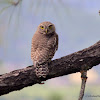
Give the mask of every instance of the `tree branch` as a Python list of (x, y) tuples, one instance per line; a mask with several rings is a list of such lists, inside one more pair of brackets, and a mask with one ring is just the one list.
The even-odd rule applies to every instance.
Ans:
[(71, 54), (58, 59), (52, 61), (49, 66), (49, 74), (46, 79), (41, 79), (40, 81), (40, 79), (36, 77), (33, 66), (34, 65), (30, 66), (29, 66), (25, 68), (16, 70), (9, 73), (8, 73), (1, 75), (0, 76), (0, 95), (3, 95), (8, 93), (12, 91), (19, 90), (25, 87), (30, 86), (34, 84), (39, 83), (42, 81), (56, 77), (57, 77), (70, 74), (78, 72), (80, 72), (83, 67), (88, 66), (90, 66), (86, 69), (88, 70), (90, 69), (94, 66), (100, 64), (100, 41), (97, 42), (97, 43), (90, 47), (77, 52)]

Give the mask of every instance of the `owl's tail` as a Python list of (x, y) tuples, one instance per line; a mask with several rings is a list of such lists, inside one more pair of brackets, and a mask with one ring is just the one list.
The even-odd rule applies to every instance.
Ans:
[(49, 71), (48, 67), (48, 63), (46, 63), (40, 64), (36, 63), (35, 68), (36, 76), (40, 78), (42, 78), (40, 77), (46, 78), (47, 74), (48, 76)]

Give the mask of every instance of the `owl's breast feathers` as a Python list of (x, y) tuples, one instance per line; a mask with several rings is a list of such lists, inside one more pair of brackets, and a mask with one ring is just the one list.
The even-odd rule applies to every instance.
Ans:
[(53, 35), (49, 36), (41, 34), (37, 34), (35, 33), (32, 39), (31, 55), (31, 60), (32, 58), (33, 62), (41, 62), (39, 63), (47, 62), (52, 59), (55, 53), (58, 48), (58, 36), (55, 32)]

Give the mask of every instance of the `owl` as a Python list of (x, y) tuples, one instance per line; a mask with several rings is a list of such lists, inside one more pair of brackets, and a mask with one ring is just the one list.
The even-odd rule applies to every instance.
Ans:
[(47, 76), (49, 72), (48, 65), (51, 61), (51, 60), (53, 57), (58, 48), (58, 36), (55, 30), (55, 28), (54, 24), (53, 24), (50, 22), (43, 22), (38, 25), (40, 26), (38, 26), (36, 31), (32, 39), (31, 52), (31, 58), (33, 61), (34, 66), (35, 68), (36, 76), (40, 78), (41, 77), (46, 78), (46, 76)]

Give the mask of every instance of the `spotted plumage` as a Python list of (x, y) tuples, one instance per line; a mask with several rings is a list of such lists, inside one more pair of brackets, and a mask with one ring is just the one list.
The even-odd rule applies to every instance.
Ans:
[(37, 77), (43, 77), (45, 78), (49, 72), (48, 65), (49, 61), (50, 62), (58, 48), (58, 36), (56, 32), (55, 33), (55, 28), (54, 24), (53, 24), (50, 22), (42, 22), (38, 27), (32, 39), (31, 54), (31, 59), (32, 59), (34, 64), (35, 70)]

